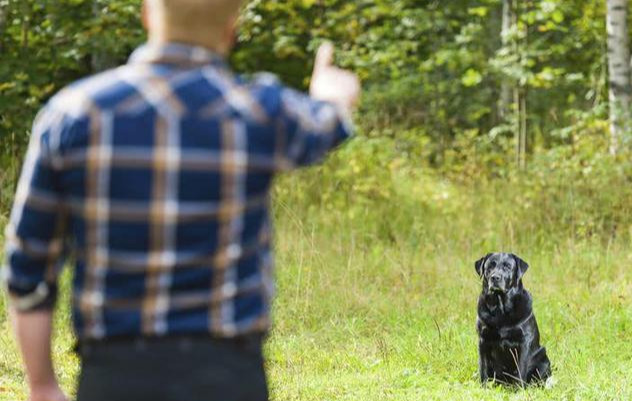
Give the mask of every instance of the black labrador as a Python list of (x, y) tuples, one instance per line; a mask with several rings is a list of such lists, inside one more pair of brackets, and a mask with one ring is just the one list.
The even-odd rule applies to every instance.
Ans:
[(540, 346), (540, 335), (532, 307), (532, 296), (523, 288), (522, 277), (528, 269), (528, 264), (514, 254), (492, 253), (475, 262), (476, 271), (483, 281), (483, 289), (478, 301), (478, 310), (477, 329), (479, 337), (479, 362), (481, 382), (485, 383), (491, 380), (506, 384), (514, 384), (522, 386), (531, 383), (544, 382), (551, 374), (551, 366), (544, 347)]

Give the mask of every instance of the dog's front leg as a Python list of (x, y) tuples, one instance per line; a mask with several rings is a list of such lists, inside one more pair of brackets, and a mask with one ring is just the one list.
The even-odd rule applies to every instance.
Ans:
[(520, 381), (519, 385), (524, 386), (527, 384), (529, 371), (528, 373), (530, 355), (529, 354), (529, 349), (527, 345), (523, 344), (518, 350), (519, 353), (518, 358), (518, 373)]
[(484, 385), (490, 380), (489, 373), (489, 361), (487, 357), (487, 352), (484, 348), (484, 344), (479, 344), (479, 370), (481, 383)]

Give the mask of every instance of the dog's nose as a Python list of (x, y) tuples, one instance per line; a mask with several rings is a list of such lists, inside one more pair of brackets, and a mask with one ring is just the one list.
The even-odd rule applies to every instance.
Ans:
[(498, 275), (492, 275), (490, 278), (493, 283), (496, 283), (500, 281), (500, 276)]

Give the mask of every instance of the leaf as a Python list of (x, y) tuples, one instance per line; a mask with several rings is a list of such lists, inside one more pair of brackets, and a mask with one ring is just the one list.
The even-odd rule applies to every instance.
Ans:
[(463, 85), (467, 87), (472, 87), (477, 85), (481, 83), (483, 79), (483, 76), (476, 70), (471, 68), (466, 71), (466, 72), (463, 76), (461, 82), (462, 80)]
[(487, 7), (481, 6), (482, 7), (477, 7), (469, 8), (468, 10), (468, 14), (477, 16), (482, 17), (486, 17), (488, 13), (489, 9)]
[(562, 23), (565, 19), (565, 17), (562, 11), (558, 9), (556, 9), (552, 14), (551, 16), (553, 20), (554, 21), (559, 24), (560, 23)]

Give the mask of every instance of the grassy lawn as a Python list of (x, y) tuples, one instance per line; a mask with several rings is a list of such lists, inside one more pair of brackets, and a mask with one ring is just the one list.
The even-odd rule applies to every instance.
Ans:
[(478, 383), (475, 303), (480, 286), (473, 268), (474, 254), (440, 247), (436, 250), (389, 247), (375, 250), (355, 246), (341, 234), (340, 238), (325, 238), (303, 232), (302, 240), (278, 244), (281, 251), (280, 284), (276, 331), (269, 348), (270, 370), (274, 392), (277, 400), (528, 400), (632, 400), (632, 273), (628, 268), (632, 262), (632, 251), (616, 247), (604, 249), (598, 246), (563, 244), (553, 253), (539, 253), (536, 249), (523, 255), (532, 265), (524, 283), (535, 297), (535, 310), (543, 338), (554, 367), (555, 384), (549, 389), (509, 390), (501, 388), (482, 389)]
[[(476, 217), (464, 211), (462, 216), (435, 224), (420, 241), (385, 240), (372, 237), (361, 224), (348, 222), (342, 214), (327, 217), (327, 224), (323, 224), (318, 211), (309, 218), (297, 216), (289, 212), (282, 212), (277, 225), (277, 274), (279, 291), (275, 308), (275, 328), (267, 346), (268, 368), (273, 397), (275, 401), (399, 400), (631, 400), (632, 395), (632, 248), (623, 240), (603, 244), (590, 241), (549, 241), (547, 246), (537, 246), (530, 238), (541, 238), (543, 233), (532, 232), (515, 243), (503, 225), (498, 234), (481, 242), (476, 229), (465, 229), (465, 225)], [(483, 253), (501, 248), (514, 250), (532, 265), (525, 277), (525, 284), (534, 296), (534, 305), (542, 337), (553, 365), (555, 382), (551, 388), (533, 388), (526, 391), (496, 387), (482, 389), (478, 382), (476, 320), (475, 306), (480, 286), (472, 264)], [(25, 400), (24, 377), (4, 314), (0, 319), (0, 401)], [(63, 306), (58, 316), (55, 356), (63, 386), (72, 394), (79, 361), (73, 356), (68, 311)]]

